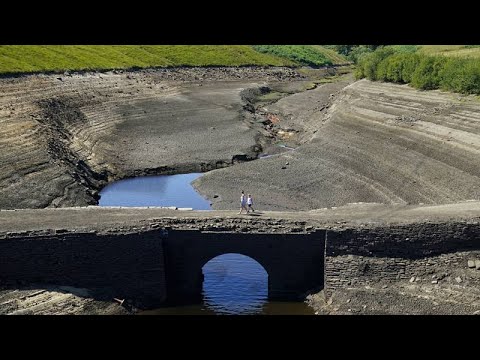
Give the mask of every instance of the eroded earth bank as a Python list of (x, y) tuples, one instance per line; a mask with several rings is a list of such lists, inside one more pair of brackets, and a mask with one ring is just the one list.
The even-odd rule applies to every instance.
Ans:
[[(435, 91), (423, 92), (404, 86), (343, 78), (331, 83), (321, 84), (326, 70), (313, 75), (289, 69), (237, 68), (233, 69), (188, 69), (73, 75), (40, 75), (0, 79), (0, 209), (94, 205), (98, 203), (98, 192), (108, 181), (143, 174), (167, 174), (212, 170), (195, 182), (197, 189), (212, 202), (214, 209), (236, 209), (239, 189), (254, 193), (258, 207), (268, 210), (305, 210), (342, 205), (353, 202), (410, 203), (438, 204), (480, 198), (480, 103), (476, 98)], [(275, 156), (249, 161), (268, 154)]]

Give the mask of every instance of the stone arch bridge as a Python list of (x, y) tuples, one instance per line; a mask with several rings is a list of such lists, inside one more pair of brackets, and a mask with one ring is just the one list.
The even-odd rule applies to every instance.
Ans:
[(84, 208), (0, 211), (0, 286), (30, 283), (50, 284), (91, 289), (111, 300), (112, 297), (131, 299), (144, 309), (168, 303), (198, 302), (202, 288), (202, 267), (212, 258), (227, 253), (239, 253), (250, 257), (262, 265), (269, 275), (269, 298), (280, 300), (302, 299), (309, 293), (324, 289), (327, 296), (336, 289), (345, 286), (405, 280), (442, 264), (451, 267), (480, 269), (480, 202), (466, 202), (457, 204), (424, 207), (416, 206), (389, 207), (385, 205), (366, 205), (301, 213), (265, 213), (260, 217), (240, 217), (232, 211), (186, 212), (161, 209), (130, 209)]

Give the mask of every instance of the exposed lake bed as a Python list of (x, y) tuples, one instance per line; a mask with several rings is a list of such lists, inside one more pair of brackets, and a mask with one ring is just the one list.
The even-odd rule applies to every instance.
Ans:
[[(478, 134), (480, 106), (475, 99), (438, 91), (422, 92), (402, 85), (357, 81), (350, 77), (315, 87), (305, 87), (310, 80), (293, 69), (221, 68), (217, 69), (178, 69), (75, 74), (65, 75), (37, 75), (0, 79), (2, 94), (0, 101), (2, 151), (0, 157), (2, 176), (0, 180), (0, 208), (8, 210), (31, 208), (55, 208), (96, 205), (107, 200), (105, 192), (119, 180), (149, 176), (174, 176), (187, 173), (204, 174), (191, 182), (195, 190), (214, 211), (238, 209), (240, 190), (253, 194), (258, 210), (291, 212), (340, 207), (352, 203), (371, 203), (405, 206), (412, 204), (444, 204), (478, 199), (480, 192), (480, 138)], [(191, 207), (176, 204), (183, 193), (176, 192), (178, 198), (155, 206)], [(108, 218), (111, 224), (124, 221), (126, 215), (118, 213)], [(53, 221), (53, 212), (43, 225), (31, 219), (35, 226), (45, 226)], [(454, 286), (464, 286), (465, 275), (459, 272), (462, 283), (451, 280)], [(135, 191), (126, 197), (138, 199), (144, 195)], [(73, 216), (65, 218), (64, 223), (77, 221)], [(357, 310), (364, 311), (360, 296)], [(279, 93), (271, 97), (265, 96), (269, 91)], [(366, 223), (378, 221), (365, 216)], [(243, 225), (248, 233), (252, 225)], [(448, 207), (435, 210), (443, 213)]]

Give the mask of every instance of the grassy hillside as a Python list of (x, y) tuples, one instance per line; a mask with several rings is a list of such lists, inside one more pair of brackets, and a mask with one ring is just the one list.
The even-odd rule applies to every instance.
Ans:
[[(345, 61), (343, 57), (332, 50), (324, 48), (320, 46), (310, 45), (254, 45), (253, 48), (262, 53), (270, 54), (291, 60), (299, 64), (313, 66), (320, 66), (331, 65), (338, 62), (338, 59)], [(331, 55), (335, 54), (335, 56)]]
[(335, 65), (336, 65), (348, 64), (352, 62), (349, 60), (344, 56), (338, 53), (332, 49), (327, 48), (323, 46), (317, 45), (313, 45), (310, 47), (312, 47), (316, 50), (321, 53)]
[(136, 45), (129, 46), (125, 45), (112, 46), (88, 45), (83, 46), (79, 45), (5, 45), (0, 47), (0, 74), (11, 73), (21, 73), (75, 70), (97, 70), (181, 66), (237, 66), (248, 65), (271, 66), (297, 66), (305, 64), (316, 65), (337, 64), (345, 62), (345, 58), (332, 50), (317, 46), (296, 45), (292, 46), (278, 46), (216, 45), (191, 46), (183, 45), (152, 45), (148, 46)]
[(480, 57), (480, 45), (420, 45), (418, 52), (422, 54), (429, 55), (444, 55), (448, 56), (469, 57)]
[(92, 45), (84, 46), (76, 45), (42, 46), (9, 45), (0, 47), (0, 73), (32, 72), (78, 70), (122, 69), (136, 67), (196, 66), (219, 65), (229, 66), (256, 65), (292, 66), (296, 64), (288, 59), (268, 54), (259, 53), (250, 46), (239, 45), (235, 46), (212, 46), (208, 45), (202, 46), (173, 45), (155, 46), (96, 46)]

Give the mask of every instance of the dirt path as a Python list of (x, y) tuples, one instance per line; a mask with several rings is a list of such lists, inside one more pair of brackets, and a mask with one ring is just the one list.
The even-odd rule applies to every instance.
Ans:
[[(159, 208), (130, 208), (93, 206), (89, 207), (9, 210), (0, 210), (0, 238), (11, 233), (59, 230), (78, 231), (101, 231), (127, 232), (136, 231), (164, 221), (172, 228), (178, 223), (179, 228), (193, 228), (206, 230), (219, 222), (235, 224), (250, 227), (252, 232), (256, 228), (260, 228), (263, 232), (271, 230), (273, 225), (285, 225), (283, 231), (289, 232), (292, 227), (316, 227), (330, 229), (336, 229), (349, 227), (378, 226), (400, 224), (459, 221), (478, 221), (480, 217), (480, 201), (468, 201), (457, 203), (431, 206), (407, 205), (389, 205), (369, 203), (351, 204), (339, 207), (320, 209), (309, 211), (282, 212), (268, 211), (258, 211), (253, 214), (238, 214), (238, 210), (196, 211), (184, 211)], [(182, 219), (194, 220), (190, 224)]]

